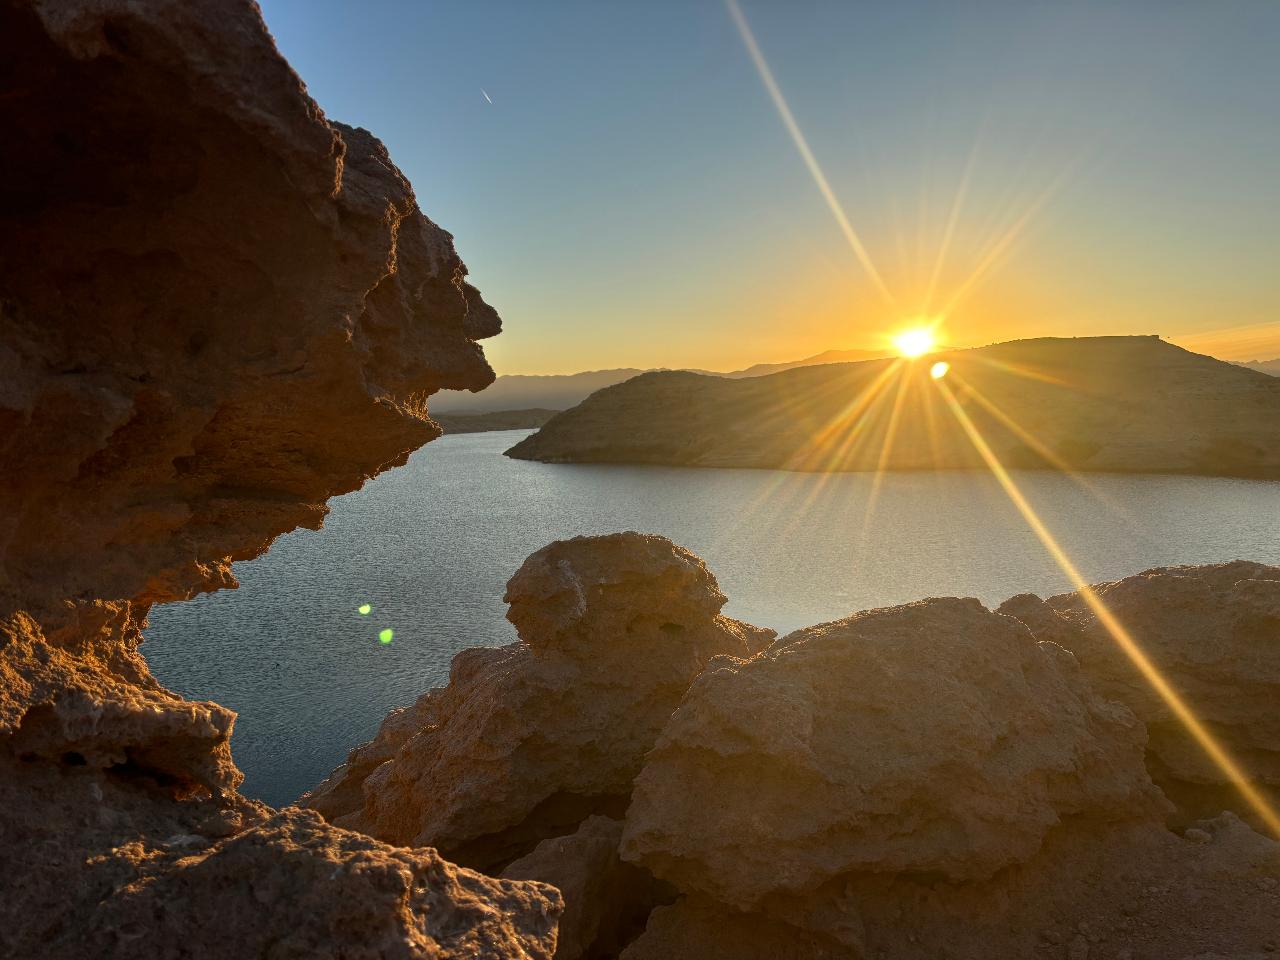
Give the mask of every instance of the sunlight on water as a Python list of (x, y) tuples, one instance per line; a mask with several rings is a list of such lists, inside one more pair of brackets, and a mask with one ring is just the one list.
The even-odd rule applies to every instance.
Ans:
[[(1071, 585), (988, 472), (885, 474), (871, 519), (865, 515), (874, 480), (863, 474), (820, 475), (766, 471), (540, 464), (503, 458), (501, 452), (526, 434), (522, 431), (444, 437), (357, 492), (335, 499), (324, 529), (282, 536), (266, 557), (235, 567), (243, 587), (153, 609), (144, 651), (161, 681), (189, 697), (215, 700), (240, 712), (232, 745), (246, 776), (244, 792), (277, 804), (290, 801), (328, 774), (354, 744), (371, 737), (386, 712), (447, 681), (449, 659), (461, 648), (514, 641), (501, 599), (506, 581), (528, 554), (558, 537), (631, 529), (663, 534), (704, 557), (730, 599), (726, 614), (785, 631), (871, 607), (942, 595), (975, 596), (992, 606), (1018, 592), (1056, 593)], [(1280, 564), (1280, 483), (1209, 478), (1091, 475), (1093, 495), (1065, 475), (1014, 472), (1018, 485), (1089, 581), (1113, 579), (1153, 566), (1244, 558)], [(774, 486), (776, 503), (807, 504), (802, 513), (743, 510)], [(368, 616), (375, 608), (385, 627), (372, 644)], [(368, 598), (352, 615), (351, 596)]]

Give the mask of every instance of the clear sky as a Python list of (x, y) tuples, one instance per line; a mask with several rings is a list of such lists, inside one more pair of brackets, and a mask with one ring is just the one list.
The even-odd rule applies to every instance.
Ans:
[(1154, 333), (1230, 359), (1280, 357), (1280, 3), (1271, 0), (1180, 2), (828, 2), (740, 0), (758, 48), (865, 256), (860, 260), (789, 131), (723, 0), (546, 0), (439, 2), (264, 0), (264, 15), (281, 48), (329, 117), (372, 129), (412, 181), (424, 211), (451, 232), (477, 286), (504, 317), (506, 332), (485, 347), (499, 373), (550, 373), (623, 366), (687, 366), (728, 369), (840, 348), (880, 347), (885, 334), (923, 316), (942, 317), (942, 339), (959, 346), (1030, 336)]

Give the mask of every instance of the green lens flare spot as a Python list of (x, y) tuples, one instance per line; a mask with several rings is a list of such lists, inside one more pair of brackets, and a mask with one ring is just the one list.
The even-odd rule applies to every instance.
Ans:
[(379, 634), (379, 640), (381, 644), (386, 645), (391, 643), (395, 632), (390, 628), (383, 628)]
[(366, 603), (361, 605), (357, 608), (359, 614), (364, 615), (368, 615), (372, 612), (372, 607), (370, 603)]

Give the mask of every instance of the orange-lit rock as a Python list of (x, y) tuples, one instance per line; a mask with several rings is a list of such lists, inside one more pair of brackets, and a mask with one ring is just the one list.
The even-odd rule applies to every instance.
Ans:
[(1070, 817), (1106, 821), (1160, 817), (1166, 805), (1141, 765), (1146, 731), (1126, 708), (1096, 696), (1068, 651), (1036, 640), (1022, 624), (984, 609), (976, 600), (938, 599), (864, 613), (792, 633), (751, 661), (717, 660), (698, 678), (645, 761), (627, 814), (622, 854), (688, 892), (699, 892), (739, 909), (751, 909), (771, 894), (809, 892), (835, 876), (855, 872), (931, 874), (951, 880), (978, 880), (1033, 857), (1049, 831)]
[[(1095, 587), (1095, 592), (1207, 728), (1275, 804), (1280, 804), (1280, 615), (1280, 567), (1239, 561), (1218, 565), (1156, 569)], [(1100, 694), (1124, 703), (1146, 724), (1149, 733), (1148, 764), (1151, 774), (1190, 817), (1212, 816), (1226, 808), (1258, 821), (1224, 772), (1208, 755), (1077, 593), (1042, 600), (1026, 594), (1006, 601), (999, 610), (1023, 621), (1041, 638), (1054, 640), (1074, 651), (1084, 671)]]
[(411, 709), (391, 714), (375, 741), (354, 750), (348, 761), (303, 801), (336, 822), (394, 843), (437, 846), (463, 863), (494, 869), (529, 851), (540, 840), (569, 833), (589, 814), (621, 815), (643, 758), (695, 676), (716, 655), (748, 656), (774, 635), (717, 614), (725, 599), (703, 561), (662, 537), (625, 533), (555, 542), (530, 556), (509, 583), (506, 598), (521, 641), (498, 649), (469, 649), (455, 656), (448, 686), (425, 694)]

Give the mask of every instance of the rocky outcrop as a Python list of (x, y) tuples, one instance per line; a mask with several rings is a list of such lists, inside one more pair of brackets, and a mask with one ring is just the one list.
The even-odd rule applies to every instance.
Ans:
[(26, 861), (23, 881), (7, 888), (0, 952), (4, 956), (159, 958), (230, 957), (472, 958), (477, 956), (551, 958), (561, 900), (554, 889), (535, 883), (496, 880), (446, 863), (434, 850), (399, 849), (326, 825), (316, 814), (292, 809), (273, 815), (265, 807), (240, 801), (241, 810), (231, 816), (225, 803), (159, 804), (122, 777), (100, 780), (87, 770), (61, 770), (51, 765), (16, 771), (6, 764), (0, 796), (23, 811), (32, 810), (31, 791), (46, 790), (37, 815), (7, 826), (17, 829), (40, 859)]
[(1168, 804), (1144, 770), (1145, 728), (1125, 706), (1100, 696), (1069, 652), (971, 600), (949, 599), (863, 613), (786, 636), (752, 659), (719, 658), (695, 681), (638, 775), (624, 829), (622, 855), (676, 886), (682, 898), (652, 911), (645, 932), (622, 953), (624, 958), (813, 958), (1024, 957), (1152, 960), (1201, 954), (1246, 955), (1280, 947), (1274, 917), (1280, 902), (1280, 846), (1228, 813), (1175, 835), (1163, 823)]
[(325, 824), (313, 814), (274, 813), (240, 796), (229, 744), (235, 714), (215, 704), (186, 702), (153, 679), (137, 649), (149, 606), (235, 585), (230, 563), (259, 555), (280, 532), (321, 523), (327, 498), (356, 487), (441, 432), (427, 415), (426, 398), (441, 387), (481, 389), (493, 376), (476, 341), (499, 331), (499, 319), (469, 284), (449, 235), (421, 214), (409, 185), (372, 134), (328, 121), (279, 54), (250, 0), (197, 5), (174, 0), (0, 0), (0, 120), (10, 132), (0, 196), (0, 786), (0, 954), (13, 957), (550, 956), (560, 897), (545, 885), (493, 880), (453, 867), (430, 850), (398, 850)]
[(1068, 817), (1110, 821), (1159, 816), (1165, 804), (1143, 770), (1144, 730), (1128, 710), (1095, 695), (1068, 652), (1055, 645), (1037, 642), (1019, 622), (989, 612), (975, 600), (946, 599), (874, 611), (790, 634), (750, 661), (716, 660), (692, 687), (645, 762), (627, 815), (622, 854), (686, 891), (700, 893), (747, 911), (774, 894), (804, 894), (841, 875), (860, 872), (932, 874), (950, 880), (980, 880), (1033, 857), (1050, 831)]
[[(1031, 469), (1178, 473), (1280, 478), (1280, 380), (1182, 349), (1153, 337), (1099, 337), (1015, 341), (972, 350), (942, 352), (916, 362), (881, 360), (823, 365), (739, 380), (675, 371), (651, 372), (598, 391), (511, 448), (508, 456), (548, 462), (625, 462), (717, 467), (770, 467), (815, 471), (869, 471), (887, 469), (985, 469), (985, 464), (946, 401), (950, 392), (1005, 466)], [(948, 361), (951, 370), (940, 383), (929, 376), (933, 362)]]
[(355, 749), (345, 765), (302, 801), (336, 823), (394, 843), (436, 846), (460, 863), (497, 870), (544, 839), (569, 833), (589, 814), (621, 816), (644, 757), (695, 676), (716, 655), (749, 656), (774, 635), (718, 615), (726, 599), (701, 560), (662, 537), (628, 533), (556, 542), (530, 556), (508, 584), (506, 598), (520, 641), (502, 648), (465, 650), (454, 659), (448, 686), (425, 694), (412, 709), (391, 714), (374, 742)]
[(670, 896), (664, 886), (655, 882), (647, 872), (621, 860), (618, 851), (623, 822), (599, 816), (588, 817), (572, 835), (544, 840), (529, 854), (509, 864), (502, 874), (503, 878), (540, 881), (551, 885), (562, 893), (566, 906), (559, 925), (556, 960), (576, 960), (581, 957), (615, 957), (623, 946), (640, 933), (654, 904)]
[[(1280, 802), (1280, 602), (1280, 568), (1240, 561), (1216, 566), (1159, 568), (1095, 587), (1094, 591), (1205, 725), (1273, 802)], [(1248, 818), (1252, 816), (1228, 778), (1208, 756), (1125, 653), (1081, 596), (1074, 593), (1043, 600), (1028, 594), (1007, 600), (999, 610), (1026, 623), (1038, 636), (1073, 649), (1085, 673), (1103, 696), (1126, 704), (1145, 724), (1149, 733), (1148, 766), (1155, 779), (1192, 819), (1229, 808)]]
[(282, 531), (320, 524), (328, 497), (350, 490), (440, 432), (425, 414), (425, 397), (444, 386), (479, 389), (493, 379), (476, 340), (499, 332), (499, 319), (468, 283), (449, 235), (421, 214), (409, 185), (372, 134), (328, 121), (273, 46), (254, 4), (241, 0), (212, 6), (168, 0), (51, 3), (8, 0), (0, 9), (0, 34), (4, 39), (0, 110), (6, 129), (24, 131), (7, 152), (0, 198), (0, 436), (5, 466), (0, 482), (0, 603), (49, 619), (68, 598), (164, 602), (233, 584), (229, 562), (256, 556)]

